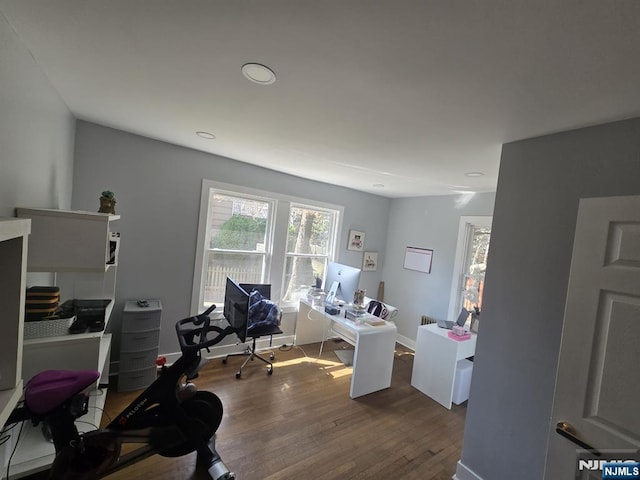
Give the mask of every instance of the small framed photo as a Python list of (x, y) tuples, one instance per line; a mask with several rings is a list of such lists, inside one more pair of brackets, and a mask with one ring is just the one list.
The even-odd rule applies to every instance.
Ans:
[(362, 271), (373, 271), (377, 270), (378, 258), (378, 252), (365, 252), (363, 259), (363, 264)]
[(349, 235), (348, 246), (348, 250), (362, 251), (364, 246), (365, 233), (360, 231), (350, 230)]

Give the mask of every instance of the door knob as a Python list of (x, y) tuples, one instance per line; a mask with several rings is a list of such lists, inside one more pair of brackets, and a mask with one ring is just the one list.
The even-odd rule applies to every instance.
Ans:
[(561, 421), (556, 424), (556, 432), (562, 436), (568, 439), (577, 445), (586, 450), (588, 450), (592, 453), (597, 456), (601, 456), (601, 452), (596, 449), (583, 440), (579, 438), (576, 430), (570, 423)]

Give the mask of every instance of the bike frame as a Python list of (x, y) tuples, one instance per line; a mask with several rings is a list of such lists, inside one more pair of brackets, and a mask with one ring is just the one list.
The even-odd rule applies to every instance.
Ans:
[[(195, 396), (215, 408), (220, 407), (216, 425), (211, 427), (213, 434), (207, 443), (199, 441), (191, 451), (197, 450), (199, 463), (203, 463), (214, 480), (231, 479), (236, 478), (223, 464), (215, 448), (215, 433), (222, 417), (222, 404), (216, 396), (209, 392), (200, 392), (190, 383), (188, 388), (181, 382), (184, 376), (187, 382), (197, 377), (199, 368), (204, 364), (200, 351), (216, 344), (236, 330), (229, 326), (224, 329), (210, 325), (209, 313), (216, 307), (213, 305), (202, 314), (180, 320), (175, 324), (182, 354), (170, 367), (163, 366), (159, 377), (112, 420), (106, 427), (79, 434), (74, 423), (77, 416), (70, 413), (72, 398), (48, 414), (41, 416), (29, 414), (27, 406), (16, 408), (8, 423), (29, 419), (36, 423), (42, 420), (48, 420), (56, 451), (56, 461), (62, 450), (72, 448), (80, 451), (80, 455), (87, 449), (96, 448), (117, 449), (117, 458), (111, 459), (88, 474), (87, 478), (95, 479), (102, 478), (152, 455), (181, 456), (185, 446), (192, 440), (194, 433), (200, 433), (203, 426), (195, 427), (183, 405)], [(121, 456), (121, 445), (130, 443), (142, 445)], [(215, 337), (209, 339), (209, 333), (216, 333)], [(177, 448), (176, 454), (170, 453)]]

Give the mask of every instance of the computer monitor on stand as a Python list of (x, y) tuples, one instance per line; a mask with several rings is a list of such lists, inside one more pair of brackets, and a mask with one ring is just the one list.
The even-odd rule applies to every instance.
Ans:
[(225, 318), (230, 325), (236, 332), (241, 341), (244, 342), (246, 338), (246, 332), (248, 323), (249, 307), (249, 293), (231, 278), (227, 277), (226, 282), (223, 314)]
[(360, 269), (341, 264), (334, 262), (328, 262), (327, 271), (325, 278), (324, 289), (327, 294), (327, 303), (333, 303), (337, 301), (341, 301), (349, 304), (353, 301), (354, 292), (359, 288)]

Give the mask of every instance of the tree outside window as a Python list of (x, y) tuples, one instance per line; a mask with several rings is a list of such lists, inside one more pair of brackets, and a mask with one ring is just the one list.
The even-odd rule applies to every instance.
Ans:
[(337, 211), (321, 209), (296, 204), (292, 204), (290, 209), (287, 244), (287, 253), (285, 269), (285, 285), (283, 297), (283, 301), (294, 301), (301, 295), (306, 293), (310, 287), (316, 285), (317, 278), (322, 281), (327, 263), (333, 252), (335, 227), (337, 220)]

